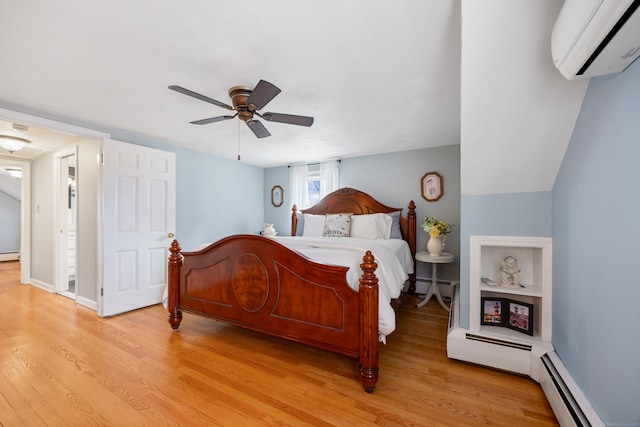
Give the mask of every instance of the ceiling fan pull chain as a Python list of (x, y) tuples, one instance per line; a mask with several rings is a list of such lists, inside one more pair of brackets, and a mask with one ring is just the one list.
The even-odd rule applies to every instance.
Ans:
[(238, 137), (238, 153), (237, 160), (239, 161), (241, 160), (240, 151), (240, 121), (238, 121), (238, 133), (237, 131)]

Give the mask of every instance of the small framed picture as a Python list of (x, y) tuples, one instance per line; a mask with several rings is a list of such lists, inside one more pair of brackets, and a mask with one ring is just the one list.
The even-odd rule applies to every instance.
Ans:
[(436, 201), (440, 199), (443, 195), (443, 178), (439, 173), (435, 172), (428, 172), (422, 177), (421, 182), (421, 187), (422, 197), (426, 200), (430, 202)]
[(509, 300), (508, 303), (508, 321), (506, 326), (517, 331), (525, 333), (532, 336), (533, 334), (533, 328), (534, 312), (532, 304)]
[(481, 324), (483, 325), (504, 326), (504, 321), (503, 310), (504, 302), (501, 298), (482, 297), (482, 313)]
[(283, 203), (283, 190), (281, 186), (277, 185), (272, 188), (271, 193), (271, 201), (272, 205), (276, 207), (280, 207)]

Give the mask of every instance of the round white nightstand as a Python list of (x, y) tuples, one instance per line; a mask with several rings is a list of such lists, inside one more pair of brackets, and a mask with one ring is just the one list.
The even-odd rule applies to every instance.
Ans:
[(440, 264), (450, 263), (454, 261), (455, 257), (454, 254), (443, 252), (438, 256), (432, 256), (426, 251), (422, 251), (415, 254), (415, 260), (422, 262), (431, 263), (432, 267), (431, 284), (425, 298), (418, 304), (414, 307), (418, 308), (422, 307), (428, 303), (431, 298), (435, 295), (439, 303), (445, 310), (449, 311), (449, 309), (443, 300), (438, 287), (437, 280), (437, 265)]

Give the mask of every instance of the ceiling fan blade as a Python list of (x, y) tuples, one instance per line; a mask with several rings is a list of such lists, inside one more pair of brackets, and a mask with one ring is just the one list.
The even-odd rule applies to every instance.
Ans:
[(208, 103), (210, 103), (226, 109), (232, 110), (234, 108), (224, 103), (208, 97), (176, 85), (172, 85), (167, 88), (189, 96), (190, 96)]
[(234, 118), (238, 115), (236, 114), (232, 116), (220, 116), (204, 119), (194, 121), (190, 122), (191, 124), (202, 125), (217, 122), (232, 119)]
[(314, 122), (314, 118), (312, 117), (294, 115), (278, 113), (265, 113), (259, 116), (268, 121), (304, 126), (310, 127)]
[(272, 84), (264, 80), (260, 80), (256, 86), (247, 100), (246, 104), (250, 111), (260, 110), (281, 92), (279, 88)]
[(248, 126), (252, 131), (255, 135), (256, 137), (261, 138), (267, 137), (271, 136), (271, 135), (268, 130), (264, 127), (260, 121), (256, 120), (250, 120), (246, 122)]

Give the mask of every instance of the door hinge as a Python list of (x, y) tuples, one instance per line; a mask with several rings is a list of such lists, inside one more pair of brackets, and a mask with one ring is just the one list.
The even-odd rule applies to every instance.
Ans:
[(100, 160), (101, 164), (104, 164), (104, 153), (101, 153), (101, 158)]
[(104, 296), (104, 288), (101, 288), (100, 291), (100, 296)]

